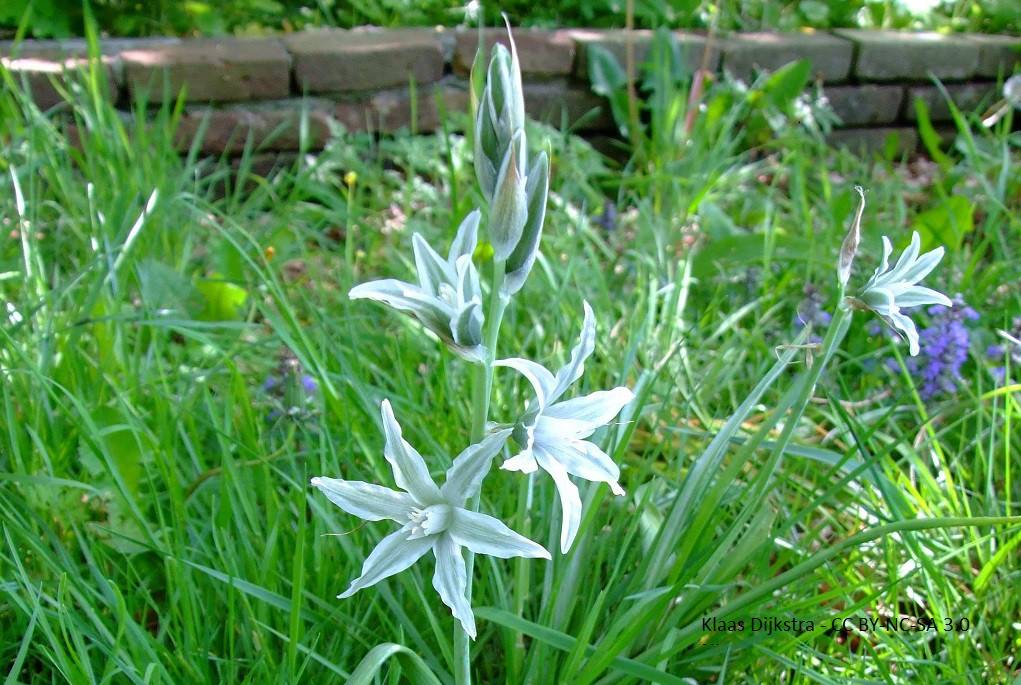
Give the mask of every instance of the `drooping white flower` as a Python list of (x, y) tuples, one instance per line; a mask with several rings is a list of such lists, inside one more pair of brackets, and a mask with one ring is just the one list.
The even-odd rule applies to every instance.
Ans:
[(361, 574), (339, 598), (345, 598), (409, 567), (431, 549), (436, 559), (433, 586), (469, 635), (476, 637), (474, 617), (466, 594), (467, 576), (461, 546), (477, 553), (503, 558), (517, 557), (550, 558), (549, 552), (538, 544), (516, 533), (494, 517), (464, 508), (465, 501), (479, 493), (483, 479), (489, 470), (492, 460), (505, 443), (511, 431), (507, 429), (492, 433), (480, 443), (469, 446), (452, 462), (442, 488), (435, 484), (421, 455), (404, 439), (389, 402), (384, 399), (381, 410), (385, 440), (384, 455), (393, 470), (395, 482), (402, 492), (374, 484), (323, 477), (312, 478), (311, 484), (319, 489), (335, 504), (346, 512), (369, 521), (388, 519), (401, 524), (401, 528), (383, 539), (364, 561)]
[(939, 247), (920, 256), (920, 235), (914, 231), (910, 244), (893, 267), (889, 268), (889, 259), (893, 250), (890, 240), (883, 235), (883, 255), (880, 265), (861, 291), (858, 299), (896, 330), (900, 331), (908, 339), (910, 355), (915, 356), (919, 353), (919, 340), (917, 330), (911, 318), (900, 311), (905, 308), (936, 304), (952, 307), (952, 302), (945, 294), (917, 284), (937, 266), (944, 254), (944, 247)]
[(482, 303), (482, 291), (477, 270), (472, 262), (472, 255), (476, 248), (480, 211), (475, 209), (462, 222), (445, 260), (418, 234), (413, 235), (413, 246), (418, 280), (417, 284), (391, 279), (376, 280), (355, 286), (349, 293), (350, 299), (369, 299), (379, 301), (410, 314), (447, 344), (452, 350), (469, 361), (482, 362), (485, 358), (485, 349), (482, 344), (482, 328), (484, 319)]
[(572, 545), (581, 521), (581, 502), (578, 489), (568, 476), (572, 475), (591, 481), (608, 483), (616, 496), (625, 494), (619, 484), (620, 470), (607, 454), (586, 438), (613, 419), (634, 397), (631, 390), (623, 386), (563, 401), (558, 401), (572, 383), (582, 376), (585, 361), (594, 350), (595, 336), (594, 314), (586, 301), (583, 327), (578, 345), (573, 349), (569, 363), (554, 374), (538, 363), (519, 358), (497, 360), (494, 365), (512, 368), (522, 374), (532, 386), (536, 396), (514, 427), (513, 437), (521, 447), (520, 453), (504, 462), (502, 469), (531, 473), (540, 467), (552, 476), (562, 504), (561, 551), (566, 553)]

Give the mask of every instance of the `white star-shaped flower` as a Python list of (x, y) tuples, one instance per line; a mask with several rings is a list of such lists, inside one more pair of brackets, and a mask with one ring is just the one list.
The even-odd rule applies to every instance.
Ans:
[(383, 539), (365, 560), (361, 574), (339, 598), (345, 598), (409, 567), (431, 549), (436, 559), (433, 586), (469, 635), (474, 639), (476, 630), (473, 613), (466, 594), (467, 576), (461, 546), (477, 553), (501, 558), (522, 557), (550, 559), (549, 551), (516, 533), (494, 517), (464, 508), (465, 501), (479, 493), (483, 479), (489, 470), (492, 460), (502, 447), (511, 431), (507, 429), (493, 433), (479, 443), (468, 447), (452, 462), (442, 488), (434, 483), (422, 457), (403, 437), (388, 401), (383, 400), (381, 409), (385, 439), (384, 456), (391, 465), (399, 491), (375, 484), (322, 477), (313, 478), (310, 483), (319, 489), (335, 504), (348, 513), (369, 521), (387, 519), (401, 523), (401, 528)]
[(447, 344), (452, 350), (469, 361), (482, 362), (485, 358), (485, 349), (482, 344), (483, 311), (482, 306), (482, 291), (477, 270), (472, 262), (472, 255), (476, 247), (480, 212), (476, 208), (462, 222), (445, 260), (417, 233), (413, 235), (413, 246), (418, 280), (417, 284), (391, 279), (376, 280), (355, 286), (349, 293), (350, 299), (369, 299), (382, 302), (396, 309), (410, 314)]
[(581, 521), (581, 501), (577, 486), (570, 480), (569, 474), (591, 481), (608, 483), (616, 496), (625, 494), (619, 484), (620, 470), (607, 454), (586, 438), (613, 419), (634, 397), (631, 390), (623, 386), (564, 401), (558, 401), (572, 383), (582, 376), (585, 361), (594, 350), (595, 336), (594, 314), (586, 301), (583, 327), (579, 343), (572, 351), (570, 362), (554, 374), (538, 363), (519, 358), (499, 359), (494, 365), (512, 368), (522, 374), (533, 387), (536, 397), (516, 424), (513, 433), (515, 440), (522, 448), (520, 453), (504, 462), (502, 469), (530, 473), (541, 467), (552, 477), (559, 493), (563, 512), (561, 536), (561, 549), (565, 554), (572, 545)]
[(950, 307), (953, 303), (945, 294), (917, 284), (937, 266), (944, 254), (944, 247), (939, 247), (920, 256), (920, 235), (914, 231), (910, 244), (893, 267), (889, 269), (889, 259), (893, 250), (890, 240), (883, 235), (883, 254), (881, 263), (860, 294), (858, 299), (896, 330), (902, 332), (909, 342), (909, 352), (913, 357), (919, 353), (919, 339), (916, 327), (911, 319), (901, 312), (901, 308), (938, 304)]

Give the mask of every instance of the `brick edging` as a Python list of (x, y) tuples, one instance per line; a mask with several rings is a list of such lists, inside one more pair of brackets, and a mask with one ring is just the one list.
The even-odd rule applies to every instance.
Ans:
[[(439, 124), (439, 109), (467, 109), (466, 76), (481, 36), (476, 30), (428, 29), (315, 30), (272, 37), (110, 39), (102, 44), (102, 64), (110, 85), (109, 97), (123, 108), (133, 97), (144, 96), (154, 104), (183, 93), (188, 104), (179, 134), (181, 146), (188, 145), (204, 118), (207, 126), (205, 152), (238, 152), (249, 135), (257, 147), (278, 151), (298, 149), (296, 120), (307, 110), (313, 147), (325, 142), (332, 119), (351, 129), (391, 131), (410, 125), (413, 110), (417, 114), (416, 131), (432, 130)], [(931, 77), (940, 78), (960, 105), (970, 109), (989, 97), (997, 78), (1021, 66), (1021, 37), (971, 34), (951, 35), (842, 29), (829, 32), (780, 33), (772, 32), (744, 33), (711, 39), (694, 32), (674, 32), (687, 65), (727, 70), (746, 80), (757, 70), (772, 70), (794, 59), (808, 58), (846, 130), (835, 138), (853, 140), (852, 131), (890, 132), (913, 126), (915, 97), (927, 102), (935, 121), (947, 121), (950, 113)], [(589, 90), (586, 73), (587, 51), (597, 45), (623, 58), (630, 39), (639, 62), (647, 55), (653, 32), (579, 29), (520, 29), (516, 33), (530, 115), (557, 123), (580, 121), (581, 130), (607, 130), (611, 125), (604, 102)], [(53, 41), (0, 42), (0, 58), (7, 69), (27, 81), (36, 102), (45, 109), (63, 101), (51, 80), (86, 63), (87, 47), (83, 40)], [(490, 29), (481, 33), (486, 46), (503, 37), (503, 30)], [(411, 82), (417, 96), (412, 107)]]

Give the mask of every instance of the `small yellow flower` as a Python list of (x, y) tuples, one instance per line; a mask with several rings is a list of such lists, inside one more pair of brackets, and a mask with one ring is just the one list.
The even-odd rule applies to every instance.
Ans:
[(268, 261), (272, 260), (276, 254), (276, 249), (271, 245), (265, 248), (264, 253), (265, 259)]
[(343, 178), (344, 183), (349, 187), (353, 187), (357, 181), (358, 177), (357, 173), (354, 171), (348, 171)]

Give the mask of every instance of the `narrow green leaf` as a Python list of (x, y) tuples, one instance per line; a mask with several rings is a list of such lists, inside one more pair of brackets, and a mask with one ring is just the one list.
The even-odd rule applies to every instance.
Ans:
[(409, 669), (408, 676), (412, 683), (428, 685), (442, 685), (438, 678), (431, 672), (420, 656), (402, 645), (391, 643), (383, 643), (375, 647), (366, 654), (352, 673), (346, 685), (374, 685), (376, 676), (382, 675), (382, 670), (388, 660), (392, 658), (398, 659)]
[[(577, 640), (569, 635), (537, 624), (500, 609), (492, 607), (481, 607), (474, 610), (477, 617), (496, 623), (512, 630), (529, 636), (561, 651), (570, 652), (575, 649)], [(623, 657), (616, 657), (610, 662), (610, 667), (626, 675), (638, 678), (643, 682), (659, 683), (665, 685), (688, 685), (685, 680), (663, 672), (653, 667), (638, 661)], [(595, 647), (585, 645), (584, 650), (587, 656), (596, 652)]]

